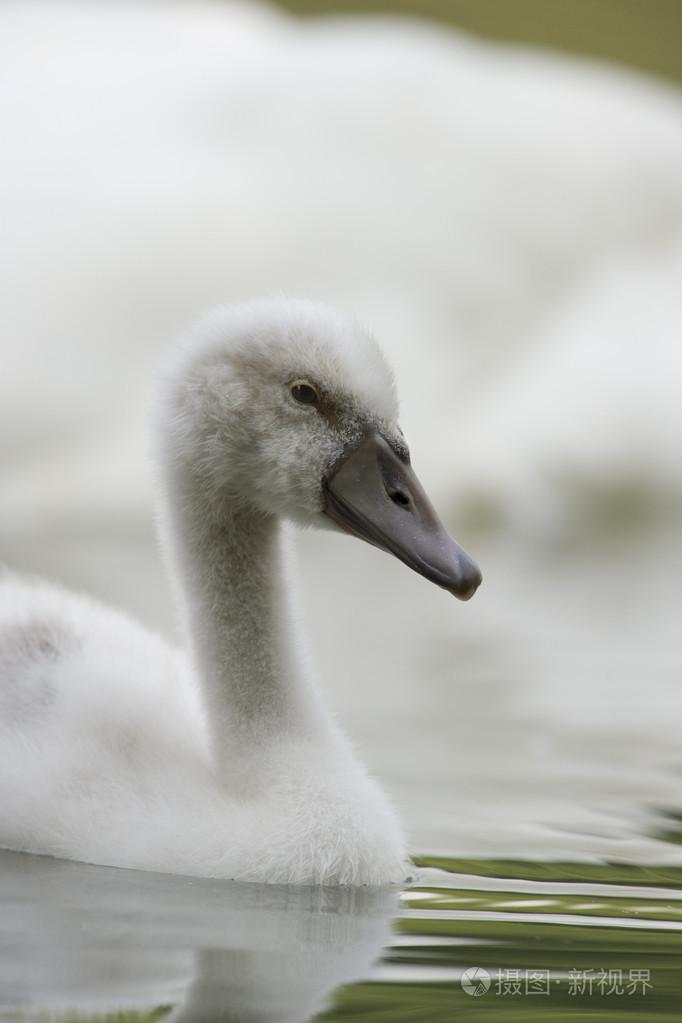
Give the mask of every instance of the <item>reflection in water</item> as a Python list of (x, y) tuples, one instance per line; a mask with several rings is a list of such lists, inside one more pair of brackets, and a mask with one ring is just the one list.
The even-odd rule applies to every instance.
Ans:
[[(60, 1022), (153, 1023), (157, 1018), (186, 1023), (332, 1023), (373, 1020), (389, 1023), (466, 1023), (484, 1020), (593, 1023), (615, 1023), (622, 1018), (654, 1023), (678, 1021), (682, 1004), (682, 868), (678, 866), (515, 860), (422, 859), (420, 879), (399, 897), (394, 890), (304, 889), (234, 884), (88, 866), (14, 853), (0, 853), (0, 1021), (55, 1019)], [(491, 985), (474, 1001), (465, 981), (472, 971), (488, 976)], [(109, 1015), (120, 1010), (137, 1010), (134, 1016)]]
[(105, 1013), (123, 1009), (149, 1010), (161, 1006), (174, 1006), (167, 1019), (177, 1022), (301, 1023), (323, 1009), (335, 987), (366, 976), (388, 938), (390, 921), (399, 899), (395, 889), (320, 889), (249, 885), (98, 867), (3, 851), (0, 858), (0, 1019), (44, 1017), (44, 1013)]
[[(368, 982), (352, 985), (337, 993), (333, 1010), (318, 1018), (317, 1023), (346, 1023), (369, 1020), (375, 1023), (531, 1023), (618, 1023), (628, 1019), (636, 1023), (678, 1023), (682, 1006), (682, 868), (676, 867), (499, 860), (434, 859), (430, 861), (443, 869), (426, 869), (417, 885), (403, 893), (402, 909), (390, 949)], [(481, 989), (466, 980), (473, 974), (486, 980)]]

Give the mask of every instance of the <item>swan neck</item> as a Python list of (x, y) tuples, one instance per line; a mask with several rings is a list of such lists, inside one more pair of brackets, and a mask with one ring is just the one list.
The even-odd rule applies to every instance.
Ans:
[(201, 686), (214, 758), (222, 771), (242, 788), (254, 781), (268, 762), (267, 754), (283, 741), (319, 729), (323, 723), (315, 691), (308, 685), (298, 661), (298, 649), (289, 610), (280, 521), (245, 507), (221, 508), (220, 522), (209, 522), (202, 507), (183, 502), (184, 513), (176, 510), (173, 525), (175, 564), (195, 668)]

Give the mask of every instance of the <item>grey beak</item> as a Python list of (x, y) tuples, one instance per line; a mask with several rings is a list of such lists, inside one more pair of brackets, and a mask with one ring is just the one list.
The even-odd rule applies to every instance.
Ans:
[(338, 461), (323, 482), (324, 512), (344, 530), (395, 556), (415, 571), (463, 600), (471, 599), (482, 580), (479, 568), (449, 535), (442, 524), (411, 466), (398, 455), (380, 433), (372, 432)]

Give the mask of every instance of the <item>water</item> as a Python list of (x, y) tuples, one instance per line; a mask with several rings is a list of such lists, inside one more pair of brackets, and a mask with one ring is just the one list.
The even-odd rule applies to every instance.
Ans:
[(431, 1023), (475, 1019), (594, 1020), (677, 1020), (682, 1000), (682, 869), (521, 861), (423, 860), (417, 881), (404, 890), (293, 889), (182, 878), (97, 867), (8, 852), (0, 853), (0, 1020), (165, 1020), (198, 1023), (305, 1023), (309, 1020)]
[[(415, 853), (472, 857), (682, 864), (680, 845), (660, 839), (670, 829), (664, 811), (679, 808), (682, 761), (679, 734), (682, 652), (679, 639), (679, 597), (674, 566), (682, 563), (679, 539), (670, 533), (616, 536), (593, 525), (591, 536), (564, 550), (540, 544), (494, 543), (480, 535), (466, 540), (482, 566), (485, 582), (471, 603), (459, 606), (433, 587), (421, 587), (395, 562), (344, 538), (306, 537), (300, 579), (308, 634), (316, 649), (330, 700), (366, 759), (396, 798)], [(354, 592), (347, 580), (363, 579), (362, 593)], [(337, 640), (352, 634), (352, 646)]]

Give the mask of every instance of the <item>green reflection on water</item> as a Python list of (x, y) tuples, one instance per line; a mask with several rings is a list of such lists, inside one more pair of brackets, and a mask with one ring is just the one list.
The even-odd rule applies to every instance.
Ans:
[[(549, 997), (504, 998), (490, 993), (480, 998), (472, 998), (463, 993), (457, 985), (398, 985), (377, 984), (356, 986), (341, 993), (334, 1011), (318, 1017), (318, 1023), (357, 1023), (441, 1023), (466, 1023), (483, 1020), (525, 1021), (531, 1019), (559, 1023), (563, 1020), (608, 1023), (630, 1019), (639, 1023), (680, 1019), (679, 1001), (667, 995), (658, 998), (655, 1008), (652, 999), (645, 1004), (643, 999), (626, 996), (619, 998), (602, 998), (600, 1003), (595, 1004), (596, 999), (561, 998), (554, 993)], [(664, 1004), (663, 997), (670, 999)]]
[[(354, 984), (337, 992), (332, 1009), (318, 1018), (318, 1023), (385, 1021), (396, 1023), (446, 1023), (485, 1019), (562, 1021), (679, 1020), (682, 1007), (682, 900), (669, 891), (682, 888), (682, 868), (610, 864), (552, 863), (517, 861), (483, 861), (421, 857), (417, 864), (449, 872), (442, 886), (436, 883), (419, 884), (403, 893), (404, 914), (395, 922), (396, 944), (386, 951), (382, 965), (395, 968), (396, 979)], [(475, 966), (488, 971), (492, 983), (482, 997), (470, 997), (458, 982), (462, 972)], [(549, 994), (529, 995), (523, 990), (526, 971), (546, 971)], [(599, 971), (622, 971), (623, 993), (606, 994), (606, 985), (597, 985)], [(651, 987), (628, 994), (630, 971), (648, 970)], [(571, 981), (576, 972), (593, 975), (592, 995), (587, 984), (582, 994)], [(513, 975), (523, 979), (519, 994), (504, 993), (506, 980)], [(456, 875), (482, 879), (480, 887), (456, 887)], [(429, 980), (427, 967), (452, 972), (452, 980)], [(507, 879), (507, 885), (496, 882), (494, 890), (485, 889), (486, 878)], [(400, 980), (401, 968), (409, 967), (409, 980)], [(424, 983), (415, 978), (421, 968), (424, 972)], [(648, 890), (634, 895), (631, 887)]]
[(658, 886), (670, 888), (682, 888), (682, 866), (641, 866), (636, 864), (602, 863), (582, 863), (555, 861), (546, 862), (519, 860), (479, 860), (426, 856), (413, 858), (417, 867), (432, 867), (456, 874), (470, 874), (482, 877), (551, 882), (576, 882), (619, 885), (647, 886)]
[(682, 903), (664, 903), (655, 899), (607, 897), (597, 898), (582, 896), (555, 895), (550, 897), (543, 895), (534, 898), (525, 893), (476, 891), (468, 889), (463, 893), (435, 888), (421, 889), (421, 898), (409, 898), (410, 910), (437, 910), (502, 912), (506, 913), (563, 914), (647, 920), (667, 920), (682, 921)]

